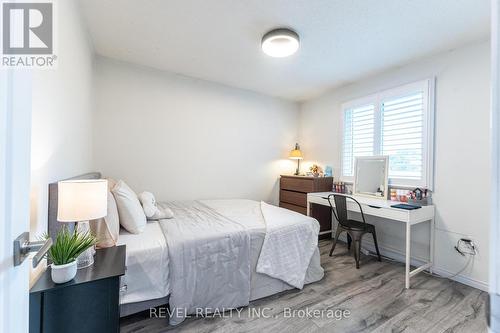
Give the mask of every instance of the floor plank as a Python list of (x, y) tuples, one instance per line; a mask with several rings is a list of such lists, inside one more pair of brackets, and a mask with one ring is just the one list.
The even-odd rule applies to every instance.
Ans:
[[(485, 308), (487, 293), (450, 280), (420, 273), (412, 279), (412, 289), (408, 290), (404, 289), (404, 264), (387, 261), (379, 262), (369, 256), (363, 256), (360, 269), (356, 270), (352, 256), (343, 244), (338, 245), (333, 257), (328, 256), (330, 241), (323, 239), (320, 243), (321, 261), (325, 271), (325, 277), (319, 282), (306, 286), (302, 291), (292, 290), (254, 301), (240, 312), (225, 313), (223, 318), (190, 318), (178, 326), (168, 326), (167, 319), (149, 318), (148, 311), (120, 319), (121, 332), (129, 333), (192, 332), (200, 333), (217, 332), (221, 333), (250, 332), (262, 333), (269, 332), (426, 332), (487, 332), (485, 316)], [(317, 317), (306, 317), (306, 310), (324, 314)], [(264, 309), (265, 313), (260, 316), (252, 315)], [(343, 311), (349, 311), (349, 316), (339, 316)], [(290, 311), (295, 311), (295, 316), (291, 316)]]

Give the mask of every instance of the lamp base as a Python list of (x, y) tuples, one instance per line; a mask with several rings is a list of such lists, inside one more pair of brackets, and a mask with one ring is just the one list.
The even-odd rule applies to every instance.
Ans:
[[(77, 268), (79, 269), (88, 267), (94, 264), (94, 252), (93, 247), (90, 247), (82, 253), (77, 257)], [(80, 233), (85, 233), (90, 232), (90, 228), (89, 221), (82, 221), (77, 223), (77, 231)]]
[(297, 176), (300, 175), (300, 159), (297, 159), (297, 165), (296, 172), (293, 174)]

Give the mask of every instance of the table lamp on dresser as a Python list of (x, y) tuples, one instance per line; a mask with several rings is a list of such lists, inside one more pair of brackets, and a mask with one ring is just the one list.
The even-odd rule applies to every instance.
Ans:
[(297, 160), (297, 168), (295, 173), (293, 174), (295, 175), (299, 175), (300, 173), (300, 160), (304, 159), (303, 158), (298, 142), (295, 144), (295, 148), (291, 151), (289, 155), (289, 159), (296, 160)]
[[(108, 189), (107, 180), (103, 179), (92, 179), (90, 180), (70, 180), (58, 182), (58, 205), (57, 220), (60, 222), (77, 222), (77, 231), (83, 233), (90, 232), (89, 220), (99, 219), (107, 215), (107, 201)], [(77, 258), (77, 265), (78, 269), (90, 266), (94, 263), (94, 248), (89, 248)]]

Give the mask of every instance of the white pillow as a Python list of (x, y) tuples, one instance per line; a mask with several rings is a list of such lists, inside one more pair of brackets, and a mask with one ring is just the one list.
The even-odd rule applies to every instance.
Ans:
[(112, 193), (108, 191), (107, 202), (107, 215), (103, 218), (98, 219), (90, 221), (90, 225), (92, 234), (96, 236), (99, 242), (96, 245), (97, 248), (103, 248), (115, 246), (118, 240), (120, 226), (119, 221), (119, 217), (116, 202)]
[(171, 209), (167, 207), (159, 207), (156, 202), (154, 195), (150, 192), (143, 192), (138, 195), (139, 200), (142, 205), (147, 220), (153, 220), (168, 219), (173, 218), (173, 213)]
[(137, 196), (131, 188), (123, 181), (119, 180), (111, 190), (115, 198), (118, 210), (120, 224), (129, 232), (135, 234), (141, 233), (146, 228), (146, 217)]
[(143, 208), (146, 218), (149, 218), (153, 216), (157, 211), (156, 201), (154, 195), (150, 192), (145, 191), (138, 194), (138, 198)]

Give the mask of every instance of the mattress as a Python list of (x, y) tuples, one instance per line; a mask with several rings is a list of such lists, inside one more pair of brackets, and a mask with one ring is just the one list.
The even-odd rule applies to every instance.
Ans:
[[(157, 222), (148, 221), (145, 232), (137, 235), (128, 233), (124, 230), (120, 230), (119, 244), (127, 245), (127, 268), (126, 273), (122, 279), (122, 291), (119, 304), (128, 304), (163, 298), (169, 295), (168, 247), (161, 228)], [(256, 268), (266, 231), (265, 221), (261, 211), (260, 202), (249, 200), (232, 199), (230, 200), (205, 200), (201, 202), (228, 218), (245, 226), (250, 235), (251, 284), (250, 301), (271, 295), (294, 288), (283, 281), (256, 272)], [(319, 249), (316, 249), (308, 268), (306, 275), (305, 283), (310, 283), (320, 280), (323, 276), (323, 270), (320, 265)]]
[(168, 266), (169, 260), (168, 253), (168, 249), (165, 238), (157, 221), (148, 221), (145, 230), (140, 234), (132, 234), (123, 229), (120, 230), (118, 245), (126, 245), (126, 273), (121, 279), (121, 283), (120, 304), (127, 304), (166, 297), (169, 293), (169, 273)]

